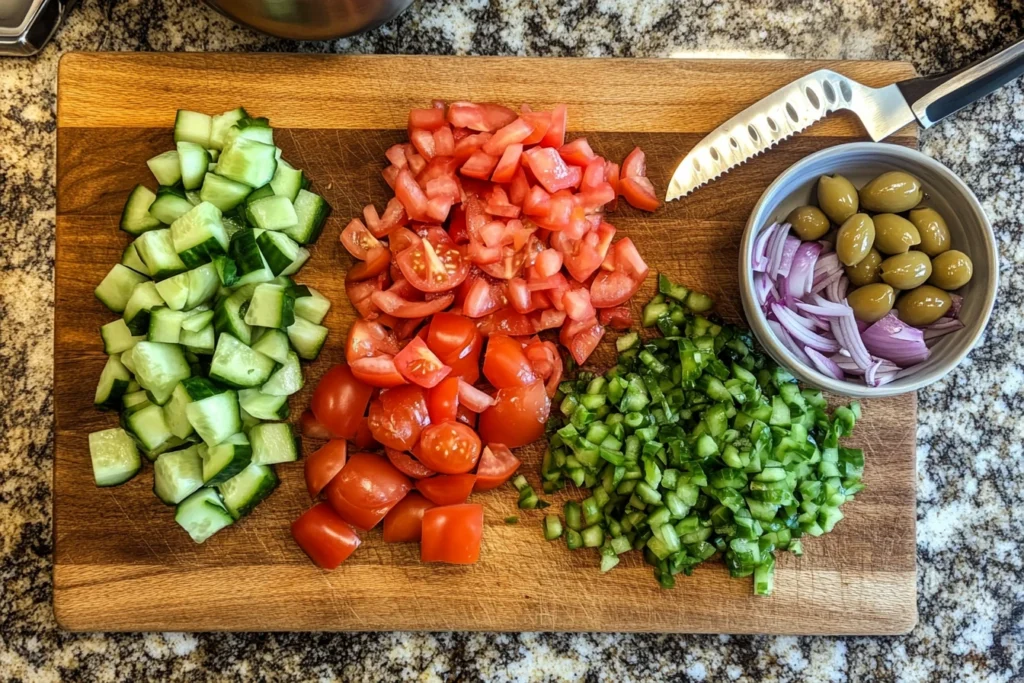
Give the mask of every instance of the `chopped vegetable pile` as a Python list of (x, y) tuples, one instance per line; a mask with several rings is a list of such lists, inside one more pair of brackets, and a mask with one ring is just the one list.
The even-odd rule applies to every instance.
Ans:
[(308, 178), (281, 158), (267, 119), (253, 118), (240, 108), (214, 116), (179, 109), (174, 129), (175, 148), (146, 162), (160, 186), (155, 193), (139, 183), (129, 195), (119, 227), (135, 238), (94, 292), (98, 299), (121, 318), (100, 327), (108, 359), (95, 394), (96, 407), (121, 411), (121, 427), (93, 433), (88, 441), (97, 486), (122, 485), (141, 470), (139, 450), (154, 463), (154, 492), (167, 505), (177, 506), (175, 519), (198, 544), (248, 513), (278, 485), (272, 465), (299, 459), (296, 442), (288, 423), (288, 397), (304, 386), (300, 359), (316, 359), (328, 333), (321, 324), (331, 304), (323, 295), (290, 279), (311, 255), (303, 246), (317, 240), (331, 207), (308, 189)]
[[(757, 351), (747, 333), (699, 314), (711, 307), (709, 299), (659, 276), (659, 293), (644, 309), (644, 325), (657, 327), (664, 336), (644, 340), (634, 331), (617, 338), (618, 364), (602, 376), (580, 371), (574, 380), (560, 383), (541, 472), (545, 492), (557, 491), (569, 481), (591, 492), (582, 502), (568, 501), (563, 508), (564, 521), (552, 513), (544, 519), (544, 532), (548, 541), (564, 536), (568, 548), (598, 548), (603, 572), (612, 569), (629, 549), (642, 550), (662, 587), (673, 587), (676, 573), (690, 574), (695, 566), (721, 553), (733, 577), (754, 576), (754, 593), (765, 596), (772, 592), (776, 551), (785, 550), (801, 555), (803, 535), (817, 536), (830, 531), (843, 516), (840, 506), (862, 490), (863, 451), (839, 446), (840, 438), (850, 435), (861, 411), (858, 403), (836, 408), (830, 418), (821, 392), (799, 388), (793, 377)], [(517, 480), (521, 502), (529, 485)]]

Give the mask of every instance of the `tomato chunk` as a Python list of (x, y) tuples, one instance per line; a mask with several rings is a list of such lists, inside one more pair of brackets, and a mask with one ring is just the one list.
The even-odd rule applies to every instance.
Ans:
[(437, 473), (424, 465), (411, 455), (405, 452), (390, 448), (385, 448), (385, 452), (391, 464), (403, 474), (413, 479), (421, 479), (434, 476)]
[(582, 173), (578, 167), (568, 167), (556, 149), (542, 147), (534, 147), (522, 153), (530, 169), (544, 188), (550, 193), (574, 187), (579, 183), (582, 177)]
[(380, 388), (387, 388), (396, 387), (407, 383), (406, 379), (398, 370), (393, 356), (382, 354), (381, 355), (364, 358), (358, 358), (349, 364), (352, 373), (360, 381), (370, 386)]
[(304, 463), (304, 471), (307, 488), (311, 498), (315, 499), (323, 489), (340, 471), (346, 463), (347, 449), (347, 443), (343, 438), (329, 441), (307, 457)]
[(477, 562), (479, 558), (483, 526), (483, 507), (478, 504), (463, 504), (431, 508), (425, 511), (422, 518), (421, 562), (439, 562), (455, 564), (471, 564)]
[(412, 491), (391, 509), (384, 518), (383, 533), (383, 541), (388, 542), (417, 542), (421, 539), (423, 515), (425, 511), (435, 507), (435, 504), (425, 498), (418, 492)]
[(521, 462), (506, 445), (498, 443), (489, 443), (483, 450), (477, 468), (474, 491), (487, 491), (502, 485), (512, 477), (521, 465)]
[(472, 470), (480, 455), (481, 441), (475, 432), (464, 424), (457, 422), (447, 422), (437, 425), (431, 425), (422, 431), (417, 452), (420, 461), (429, 468), (444, 474), (460, 474)]
[(300, 429), (302, 436), (316, 440), (326, 441), (332, 438), (331, 432), (323, 425), (318, 421), (311, 410), (307, 409), (301, 414), (300, 421)]
[(510, 337), (498, 334), (489, 337), (483, 365), (483, 374), (492, 385), (499, 389), (508, 387), (525, 386), (534, 382), (537, 378), (529, 361), (521, 345)]
[(653, 185), (648, 179), (641, 177), (625, 177), (620, 180), (620, 191), (628, 203), (636, 208), (653, 213), (661, 204), (661, 200), (655, 194)]
[(465, 503), (473, 489), (477, 478), (475, 474), (464, 473), (453, 475), (442, 475), (420, 480), (416, 485), (418, 490), (429, 500), (438, 505), (452, 505)]
[(494, 399), (485, 392), (460, 379), (458, 386), (458, 393), (459, 407), (463, 406), (474, 413), (479, 413), (491, 406), (494, 405)]
[(401, 348), (392, 332), (376, 322), (361, 320), (356, 320), (350, 329), (346, 345), (346, 359), (350, 364), (362, 358), (370, 358), (383, 355), (393, 355), (398, 353)]
[(543, 437), (545, 424), (549, 415), (551, 403), (542, 380), (538, 380), (528, 385), (511, 387), (499, 390), (495, 397), (495, 405), (482, 413), (479, 418), (478, 431), (482, 439), (488, 443), (502, 443), (511, 448), (527, 445)]
[(448, 421), (456, 421), (458, 413), (460, 381), (458, 377), (447, 377), (441, 381), (427, 392), (427, 400), (429, 416), (432, 423), (437, 424)]
[(451, 373), (451, 368), (443, 364), (422, 339), (414, 336), (401, 352), (394, 357), (395, 366), (405, 379), (427, 389), (435, 386)]
[(374, 438), (380, 443), (397, 450), (409, 450), (416, 444), (424, 427), (430, 424), (428, 409), (424, 390), (416, 385), (402, 385), (388, 390), (381, 393), (380, 399), (371, 403), (368, 419), (369, 428)]
[(314, 390), (311, 401), (311, 409), (317, 421), (321, 424), (336, 438), (351, 439), (356, 435), (359, 421), (365, 413), (372, 391), (371, 387), (357, 379), (347, 364), (340, 364), (332, 367), (321, 379)]
[(302, 514), (291, 526), (291, 533), (296, 542), (315, 564), (325, 569), (334, 569), (347, 559), (358, 547), (361, 541), (353, 529), (327, 504), (319, 503)]
[(454, 295), (448, 294), (433, 300), (420, 302), (410, 301), (390, 291), (382, 291), (371, 294), (371, 301), (381, 310), (397, 318), (423, 318), (445, 310), (454, 302)]

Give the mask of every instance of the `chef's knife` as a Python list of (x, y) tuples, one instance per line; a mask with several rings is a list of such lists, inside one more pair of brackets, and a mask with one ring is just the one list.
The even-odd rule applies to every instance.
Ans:
[(1024, 74), (1024, 39), (968, 67), (942, 75), (912, 79), (880, 88), (871, 88), (830, 70), (818, 70), (787, 85), (752, 105), (717, 128), (696, 145), (677, 167), (669, 184), (666, 201), (682, 197), (835, 111), (849, 110), (857, 114), (871, 138), (878, 142), (915, 120), (926, 128)]

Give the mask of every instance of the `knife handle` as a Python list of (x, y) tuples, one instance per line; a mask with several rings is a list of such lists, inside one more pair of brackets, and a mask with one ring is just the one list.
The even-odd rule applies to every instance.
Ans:
[(922, 126), (928, 128), (940, 120), (996, 90), (1024, 73), (1024, 39), (969, 66), (941, 75), (913, 79), (897, 83), (898, 87)]

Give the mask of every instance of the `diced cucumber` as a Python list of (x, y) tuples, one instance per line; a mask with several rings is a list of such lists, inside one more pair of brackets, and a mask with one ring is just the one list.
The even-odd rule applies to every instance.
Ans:
[(226, 253), (230, 242), (222, 223), (222, 215), (220, 209), (208, 202), (201, 202), (171, 224), (170, 233), (175, 252), (184, 264), (193, 268), (208, 262), (217, 256)]
[(236, 392), (228, 390), (189, 403), (186, 408), (186, 414), (190, 423), (203, 441), (209, 446), (214, 446), (241, 430), (241, 422), (238, 409), (238, 398)]
[(252, 344), (251, 348), (271, 358), (277, 363), (284, 364), (287, 360), (290, 350), (288, 336), (284, 331), (277, 329), (268, 329)]
[(130, 193), (123, 209), (120, 221), (120, 229), (132, 235), (138, 235), (161, 227), (161, 223), (148, 212), (156, 197), (155, 193), (139, 183)]
[(195, 354), (210, 355), (215, 351), (215, 332), (212, 324), (210, 324), (199, 330), (194, 332), (182, 329), (179, 343)]
[(298, 457), (298, 444), (289, 424), (281, 422), (259, 424), (253, 427), (249, 434), (252, 451), (252, 462), (259, 464), (268, 465), (296, 461)]
[(238, 135), (231, 144), (223, 150), (218, 162), (217, 169), (218, 174), (235, 181), (257, 188), (267, 184), (273, 179), (277, 164), (275, 153), (276, 149), (273, 145), (246, 138)]
[(216, 490), (203, 488), (195, 492), (176, 506), (175, 521), (187, 532), (194, 542), (201, 544), (219, 531), (232, 524), (234, 520), (228, 512)]
[(167, 305), (157, 290), (156, 283), (149, 281), (145, 281), (136, 286), (132, 292), (124, 311), (123, 317), (130, 331), (136, 335), (144, 334), (148, 331), (149, 319), (149, 313), (154, 307)]
[(283, 329), (294, 323), (294, 299), (284, 286), (265, 283), (256, 286), (245, 316), (245, 322), (250, 325), (254, 325), (263, 327)]
[(184, 191), (174, 187), (161, 186), (158, 190), (156, 198), (150, 208), (150, 214), (163, 223), (170, 224), (192, 209), (192, 205), (187, 198)]
[(224, 333), (219, 336), (209, 372), (210, 378), (233, 387), (242, 388), (260, 386), (268, 379), (275, 366), (273, 360), (250, 348), (230, 334)]
[(200, 193), (201, 200), (212, 204), (222, 211), (228, 211), (240, 205), (253, 190), (249, 186), (213, 173), (207, 172)]
[(239, 276), (238, 275), (237, 267), (234, 261), (230, 256), (222, 255), (214, 258), (213, 262), (222, 285), (226, 287), (234, 286), (237, 282)]
[(294, 307), (295, 315), (315, 324), (321, 324), (331, 306), (330, 301), (314, 288), (306, 286), (301, 286), (294, 289), (293, 293), (296, 297)]
[(186, 439), (195, 432), (187, 416), (187, 406), (193, 402), (182, 384), (178, 383), (173, 390), (171, 398), (163, 408), (165, 420), (172, 434), (180, 439)]
[(258, 247), (256, 232), (250, 228), (238, 232), (231, 239), (229, 250), (229, 254), (235, 262), (239, 275), (244, 276), (255, 271), (264, 269), (267, 265)]
[(154, 492), (165, 504), (176, 505), (203, 486), (202, 463), (197, 447), (193, 445), (185, 449), (163, 453), (156, 460), (154, 467)]
[(157, 342), (141, 341), (131, 351), (136, 377), (141, 386), (151, 393), (159, 404), (163, 405), (170, 397), (176, 383), (191, 376), (191, 370), (181, 350), (177, 345)]
[(303, 376), (297, 353), (289, 352), (284, 364), (277, 369), (260, 389), (262, 393), (278, 396), (289, 396), (301, 390), (303, 383)]
[(254, 226), (264, 230), (284, 230), (298, 226), (298, 218), (290, 198), (276, 195), (262, 198), (247, 204), (247, 220)]
[(275, 276), (282, 274), (291, 274), (297, 272), (309, 257), (309, 252), (300, 246), (285, 234), (268, 230), (260, 234), (257, 238), (257, 244), (268, 265)]
[(249, 116), (244, 109), (240, 107), (212, 117), (210, 141), (208, 147), (215, 150), (222, 150), (224, 146), (226, 136), (229, 129), (238, 121)]
[(147, 392), (143, 390), (137, 390), (122, 395), (122, 403), (123, 409), (129, 413), (134, 412), (139, 409), (150, 403)]
[[(247, 436), (251, 429), (251, 428), (260, 423), (260, 420), (245, 411), (245, 409), (240, 407), (240, 415), (242, 422), (242, 430)], [(242, 390), (245, 391), (257, 391), (255, 390)]]
[[(134, 376), (135, 372), (134, 355), (134, 347), (130, 350), (119, 355), (121, 362), (132, 374)], [(142, 339), (138, 341), (145, 341)], [(136, 342), (136, 344), (140, 342)]]
[(260, 420), (284, 420), (291, 414), (288, 402), (288, 396), (276, 396), (262, 393), (259, 389), (252, 389), (244, 389), (239, 392), (239, 402), (243, 411), (253, 418)]
[(133, 376), (122, 363), (118, 355), (110, 355), (100, 376), (95, 393), (94, 403), (98, 408), (116, 410), (121, 406), (122, 398), (127, 392)]
[(300, 189), (294, 201), (294, 207), (297, 218), (297, 225), (284, 231), (293, 239), (300, 244), (310, 244), (316, 241), (320, 234), (327, 219), (331, 212), (331, 206), (321, 197), (304, 189)]
[(205, 149), (210, 147), (212, 126), (212, 117), (206, 114), (178, 109), (174, 127), (174, 142), (184, 141), (196, 143)]
[(210, 162), (210, 158), (204, 146), (190, 141), (177, 141), (176, 146), (181, 167), (182, 185), (187, 190), (198, 190), (203, 183)]
[(228, 333), (238, 339), (243, 343), (251, 343), (252, 337), (252, 328), (244, 320), (242, 308), (247, 305), (252, 292), (255, 286), (244, 286), (228, 297), (219, 301), (215, 306), (214, 327), (218, 334)]
[(139, 255), (155, 280), (161, 280), (184, 271), (188, 268), (175, 251), (170, 229), (156, 229), (142, 234), (136, 239), (135, 244)]
[(235, 476), (249, 465), (252, 455), (252, 450), (249, 440), (244, 433), (240, 432), (229, 437), (216, 446), (209, 447), (205, 444), (198, 446), (203, 465), (203, 477), (206, 486), (215, 486), (222, 483)]
[(272, 188), (269, 183), (252, 191), (246, 198), (244, 206), (238, 207), (237, 212), (240, 218), (246, 221), (246, 224), (252, 227), (256, 227), (254, 223), (249, 219), (248, 207), (252, 204), (261, 199), (275, 196)]
[(156, 283), (155, 288), (161, 299), (166, 303), (168, 308), (179, 311), (187, 307), (189, 292), (189, 284), (190, 278), (188, 270)]
[[(225, 138), (225, 149), (229, 146), (238, 138), (244, 138), (261, 142), (269, 145), (273, 145), (273, 131), (269, 124), (268, 118), (262, 117), (250, 117), (248, 116), (237, 121), (227, 132)], [(277, 151), (275, 147), (275, 159)]]
[(217, 488), (230, 515), (236, 520), (249, 513), (254, 507), (271, 493), (278, 484), (278, 479), (271, 467), (254, 463), (250, 463), (245, 469), (224, 483), (220, 484)]
[(123, 429), (114, 428), (95, 432), (89, 434), (89, 448), (95, 483), (99, 487), (107, 487), (119, 485), (131, 479), (141, 468), (141, 459), (134, 441)]
[(215, 265), (207, 263), (188, 271), (188, 296), (185, 309), (191, 310), (210, 301), (216, 293), (221, 283)]
[(155, 451), (166, 444), (173, 436), (167, 423), (161, 405), (151, 404), (129, 414), (127, 418), (128, 428), (147, 452)]
[(279, 159), (276, 171), (274, 176), (270, 183), (275, 195), (287, 198), (289, 202), (293, 202), (302, 186), (303, 178), (303, 174), (301, 170), (296, 169), (283, 159)]
[(94, 291), (96, 298), (104, 304), (111, 311), (117, 313), (123, 313), (136, 286), (147, 281), (147, 277), (121, 264), (115, 264)]
[(153, 342), (159, 342), (169, 344), (178, 344), (181, 330), (181, 324), (185, 317), (184, 312), (164, 307), (153, 308), (150, 314), (150, 322), (146, 341)]
[(207, 326), (212, 324), (214, 313), (211, 309), (201, 310), (197, 308), (189, 311), (188, 315), (182, 323), (182, 328), (184, 331), (197, 332)]
[(153, 174), (159, 185), (164, 186), (172, 186), (177, 184), (181, 179), (181, 169), (177, 150), (170, 150), (153, 157), (147, 161), (147, 165)]
[(196, 401), (228, 391), (227, 389), (220, 386), (205, 377), (191, 377), (181, 381), (182, 386), (188, 394), (192, 401)]
[(327, 337), (328, 329), (324, 327), (308, 321), (302, 318), (296, 318), (293, 324), (287, 328), (288, 337), (292, 346), (301, 358), (307, 360), (315, 360), (319, 354)]
[(123, 319), (119, 319), (101, 326), (100, 331), (104, 346), (104, 352), (109, 355), (119, 354), (131, 349), (140, 339), (134, 337)]
[(148, 277), (150, 273), (146, 266), (139, 256), (133, 241), (124, 250), (122, 254), (121, 264), (139, 273)]

